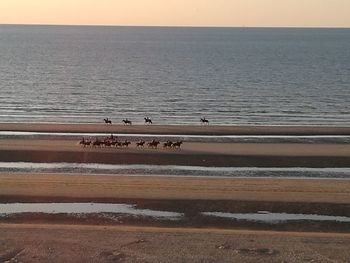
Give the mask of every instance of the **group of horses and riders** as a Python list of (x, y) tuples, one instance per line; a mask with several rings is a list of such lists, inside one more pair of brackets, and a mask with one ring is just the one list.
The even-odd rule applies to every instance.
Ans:
[(127, 148), (132, 143), (128, 140), (120, 141), (114, 136), (112, 135), (103, 139), (96, 138), (93, 140), (82, 138), (82, 140), (78, 143), (84, 147), (89, 147), (87, 146), (96, 147), (108, 147)]
[[(82, 138), (81, 142), (80, 140), (78, 145), (82, 145), (84, 147), (108, 147), (123, 148), (127, 148), (132, 144), (129, 140), (119, 141), (118, 138), (112, 135), (110, 136), (102, 139), (96, 138), (93, 140)], [(152, 141), (148, 142), (141, 140), (135, 143), (137, 148), (144, 148), (145, 144), (146, 145), (150, 148), (155, 149), (157, 149), (161, 142), (154, 139)], [(179, 141), (173, 142), (169, 140), (163, 143), (163, 148), (168, 149), (180, 149), (182, 144), (183, 144), (183, 141)]]
[[(152, 120), (149, 117), (145, 117), (144, 120), (146, 124), (153, 124)], [(127, 119), (123, 119), (122, 122), (126, 125), (132, 125), (132, 121), (131, 121)], [(108, 119), (110, 118), (107, 118), (103, 119), (106, 125), (107, 124), (112, 124), (112, 120)]]
[[(208, 120), (204, 117), (205, 118), (200, 118), (200, 120), (201, 124), (205, 124), (209, 125), (209, 120)], [(148, 117), (145, 117), (144, 120), (146, 124), (153, 124), (152, 120)], [(122, 122), (126, 125), (132, 125), (132, 121), (131, 121), (127, 119), (123, 119)], [(104, 120), (105, 124), (112, 124), (112, 122), (109, 118), (105, 118)]]
[[(109, 147), (124, 148), (128, 148), (131, 143), (129, 140), (119, 141), (117, 137), (112, 135), (103, 139), (96, 138), (93, 140), (83, 138), (83, 139), (78, 143), (84, 147), (92, 146), (90, 147)], [(146, 141), (142, 140), (136, 142), (136, 148), (144, 148), (146, 144), (148, 147), (153, 149), (157, 149), (161, 142), (153, 139), (152, 141), (146, 143)], [(173, 142), (169, 140), (163, 143), (163, 149), (180, 149), (184, 141), (177, 141)], [(144, 120), (145, 124), (153, 124), (152, 120), (149, 117), (145, 117)], [(122, 122), (126, 125), (132, 125), (132, 121), (128, 119), (123, 119)], [(209, 124), (209, 119), (208, 121), (205, 117), (200, 119), (201, 124)], [(112, 120), (108, 118), (104, 119), (105, 124), (112, 124)]]

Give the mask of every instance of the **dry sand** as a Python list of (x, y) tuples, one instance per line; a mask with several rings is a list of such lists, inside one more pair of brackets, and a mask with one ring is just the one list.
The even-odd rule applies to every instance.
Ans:
[(90, 198), (91, 200), (98, 199), (149, 199), (172, 200), (229, 200), (252, 201), (272, 201), (318, 203), (329, 203), (350, 204), (350, 180), (322, 180), (282, 179), (235, 179), (188, 177), (135, 176), (117, 176), (58, 174), (0, 174), (0, 198), (15, 196), (32, 197), (62, 197), (68, 199)]
[(173, 263), (182, 262), (240, 262), (244, 263), (253, 262), (287, 262), (291, 263), (308, 262), (349, 262), (350, 254), (350, 234), (326, 234), (255, 231), (240, 231), (208, 229), (179, 229), (112, 226), (28, 225), (14, 225), (0, 224), (0, 262), (19, 262), (169, 262)]

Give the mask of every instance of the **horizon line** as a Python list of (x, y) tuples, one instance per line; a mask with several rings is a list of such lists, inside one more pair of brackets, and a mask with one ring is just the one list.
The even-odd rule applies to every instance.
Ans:
[(237, 26), (211, 25), (131, 25), (103, 24), (49, 24), (29, 23), (25, 24), (17, 23), (0, 23), (0, 26), (56, 26), (79, 27), (145, 27), (162, 28), (160, 27), (167, 28), (243, 28), (260, 29), (258, 28), (265, 29), (304, 29), (350, 29), (350, 26), (243, 26), (245, 25)]

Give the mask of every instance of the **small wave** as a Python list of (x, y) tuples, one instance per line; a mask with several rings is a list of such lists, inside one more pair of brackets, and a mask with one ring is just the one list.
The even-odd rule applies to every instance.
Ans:
[(315, 214), (300, 214), (278, 213), (272, 213), (268, 212), (260, 213), (235, 213), (213, 212), (203, 212), (202, 214), (206, 216), (223, 218), (248, 221), (262, 222), (274, 224), (279, 223), (290, 221), (333, 221), (346, 223), (350, 223), (350, 217), (338, 216), (317, 215)]
[[(254, 143), (332, 143), (350, 143), (350, 136), (346, 135), (312, 135), (308, 136), (290, 135), (187, 135), (165, 134), (137, 134), (115, 133), (113, 135), (123, 139), (139, 140), (140, 139), (155, 139), (159, 138), (188, 141), (195, 142), (209, 142)], [(79, 139), (82, 137), (106, 137), (112, 135), (109, 133), (82, 133), (48, 132), (27, 132), (5, 131), (0, 131), (0, 139), (16, 138), (20, 138), (57, 139)]]
[(45, 173), (90, 174), (121, 175), (139, 175), (150, 176), (154, 175), (167, 176), (188, 176), (211, 177), (225, 177), (236, 178), (240, 177), (247, 178), (261, 177), (272, 178), (297, 178), (350, 179), (350, 168), (304, 168), (300, 167), (284, 168), (236, 167), (215, 167), (164, 165), (117, 165), (107, 164), (85, 163), (41, 163), (19, 162), (0, 162), (0, 172), (6, 172), (19, 173), (24, 172)]
[(160, 211), (145, 209), (137, 209), (136, 205), (122, 204), (98, 203), (11, 203), (7, 204), (0, 204), (0, 216), (6, 216), (15, 214), (32, 213), (59, 214), (70, 214), (75, 215), (80, 214), (93, 214), (102, 213), (120, 214), (136, 216), (151, 217), (160, 219), (164, 219), (177, 220), (182, 218), (183, 214), (175, 212), (164, 211)]

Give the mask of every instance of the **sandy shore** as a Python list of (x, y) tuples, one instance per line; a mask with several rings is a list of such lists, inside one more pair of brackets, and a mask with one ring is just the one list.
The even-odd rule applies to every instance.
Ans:
[(182, 262), (199, 262), (203, 263), (216, 262), (240, 262), (244, 263), (253, 262), (287, 262), (291, 263), (308, 262), (340, 262), (349, 262), (350, 254), (350, 234), (326, 234), (255, 231), (200, 229), (180, 229), (115, 226), (39, 225), (14, 225), (0, 224), (0, 261), (21, 262), (169, 262), (173, 263)]
[(17, 197), (12, 200), (23, 201), (29, 197), (43, 197), (47, 199), (64, 198), (68, 200), (78, 200), (83, 197), (90, 200), (107, 199), (145, 199), (168, 200), (221, 200), (287, 202), (350, 204), (350, 180), (321, 180), (283, 179), (235, 179), (213, 178), (183, 177), (139, 176), (121, 176), (45, 174), (0, 174), (0, 199), (7, 197)]
[(18, 131), (41, 132), (61, 132), (84, 133), (109, 133), (160, 134), (189, 135), (350, 135), (350, 127), (302, 126), (227, 126), (205, 125), (198, 125), (194, 126), (188, 125), (134, 125), (130, 126), (120, 125), (107, 125), (103, 123), (97, 124), (57, 124), (19, 123), (0, 123), (0, 131)]

